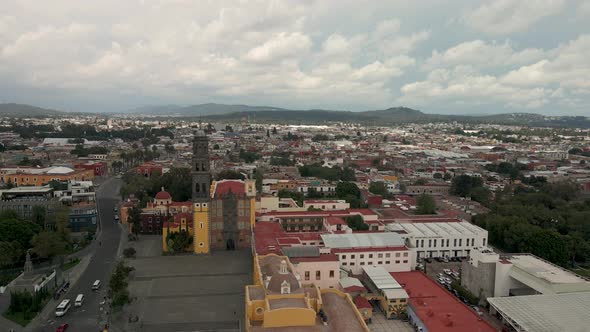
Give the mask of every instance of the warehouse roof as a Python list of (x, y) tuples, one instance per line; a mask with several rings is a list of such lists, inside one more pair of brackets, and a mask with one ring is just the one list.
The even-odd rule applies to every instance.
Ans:
[(404, 246), (405, 244), (403, 239), (399, 234), (390, 232), (384, 233), (363, 233), (341, 234), (321, 234), (321, 237), (326, 247), (331, 248), (358, 248), (381, 247), (391, 247)]
[(387, 231), (403, 231), (415, 237), (455, 236), (472, 236), (486, 232), (485, 230), (468, 222), (431, 222), (391, 223), (385, 226)]
[(549, 295), (536, 295), (490, 298), (486, 300), (500, 313), (512, 323), (515, 327), (525, 331), (546, 332), (551, 332), (555, 331), (566, 332), (587, 331), (588, 326), (590, 326), (590, 317), (588, 314), (588, 307), (590, 307), (590, 292), (573, 293)]

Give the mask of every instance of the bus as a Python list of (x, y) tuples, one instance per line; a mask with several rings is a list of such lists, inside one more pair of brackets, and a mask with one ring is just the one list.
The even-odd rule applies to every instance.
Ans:
[(57, 317), (61, 317), (65, 315), (70, 308), (71, 306), (70, 300), (68, 299), (64, 299), (57, 307), (55, 313), (55, 314)]
[(84, 295), (82, 294), (78, 294), (75, 301), (75, 307), (79, 307), (82, 306), (84, 299)]

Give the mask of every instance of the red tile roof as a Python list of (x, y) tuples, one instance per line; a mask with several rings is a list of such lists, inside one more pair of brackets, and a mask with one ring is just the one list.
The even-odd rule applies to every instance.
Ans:
[(355, 286), (351, 286), (344, 288), (344, 291), (348, 293), (359, 292), (367, 292), (366, 288), (365, 287), (359, 286), (353, 285)]
[[(372, 307), (372, 306), (367, 299), (362, 296), (358, 295), (360, 296), (355, 297), (354, 302), (357, 308), (366, 308), (371, 309)], [(353, 287), (355, 287), (354, 285)]]
[(298, 257), (290, 258), (290, 261), (295, 263), (302, 262), (337, 262), (339, 261), (338, 257), (334, 254), (321, 254), (320, 256), (316, 257)]
[(227, 194), (231, 191), (234, 194), (240, 195), (245, 193), (245, 185), (244, 181), (240, 180), (222, 180), (217, 182), (216, 181), (214, 196)]
[(347, 223), (340, 217), (334, 216), (330, 216), (325, 220), (331, 225), (347, 225)]
[(433, 280), (421, 272), (415, 271), (410, 272), (393, 272), (391, 274), (402, 286), (410, 296), (409, 303), (412, 309), (424, 324), (429, 331), (446, 332), (492, 332), (496, 330), (493, 326), (483, 320), (471, 309), (450, 293), (443, 288)]

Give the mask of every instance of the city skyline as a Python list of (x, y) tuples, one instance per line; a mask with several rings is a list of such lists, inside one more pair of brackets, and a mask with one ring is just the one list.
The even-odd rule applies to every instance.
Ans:
[(590, 15), (590, 5), (581, 1), (549, 1), (525, 2), (505, 0), (489, 3), (460, 1), (452, 4), (395, 2), (366, 4), (322, 2), (284, 2), (192, 4), (183, 2), (157, 3), (140, 1), (82, 6), (70, 1), (60, 1), (41, 11), (31, 2), (7, 2), (5, 14), (0, 17), (0, 40), (4, 44), (0, 52), (0, 101), (24, 103), (42, 107), (85, 112), (116, 112), (149, 105), (218, 103), (231, 104), (266, 105), (292, 109), (328, 109), (356, 111), (405, 106), (429, 113), (454, 114), (481, 114), (527, 112), (551, 115), (585, 115), (589, 104), (588, 59), (590, 52), (590, 38), (583, 23)]

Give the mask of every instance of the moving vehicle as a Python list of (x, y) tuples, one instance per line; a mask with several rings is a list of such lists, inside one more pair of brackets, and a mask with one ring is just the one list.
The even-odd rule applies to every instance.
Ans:
[(82, 294), (78, 294), (75, 300), (75, 302), (74, 306), (77, 307), (81, 307), (84, 301), (84, 295)]
[(68, 299), (64, 299), (64, 300), (60, 302), (56, 309), (55, 314), (57, 317), (61, 317), (65, 315), (70, 308), (71, 306), (71, 301)]
[(92, 286), (92, 290), (97, 290), (99, 289), (101, 285), (101, 281), (99, 280), (95, 280), (95, 281)]
[(59, 325), (57, 329), (56, 328), (56, 332), (64, 332), (68, 329), (69, 325), (70, 324), (65, 323), (60, 325)]

